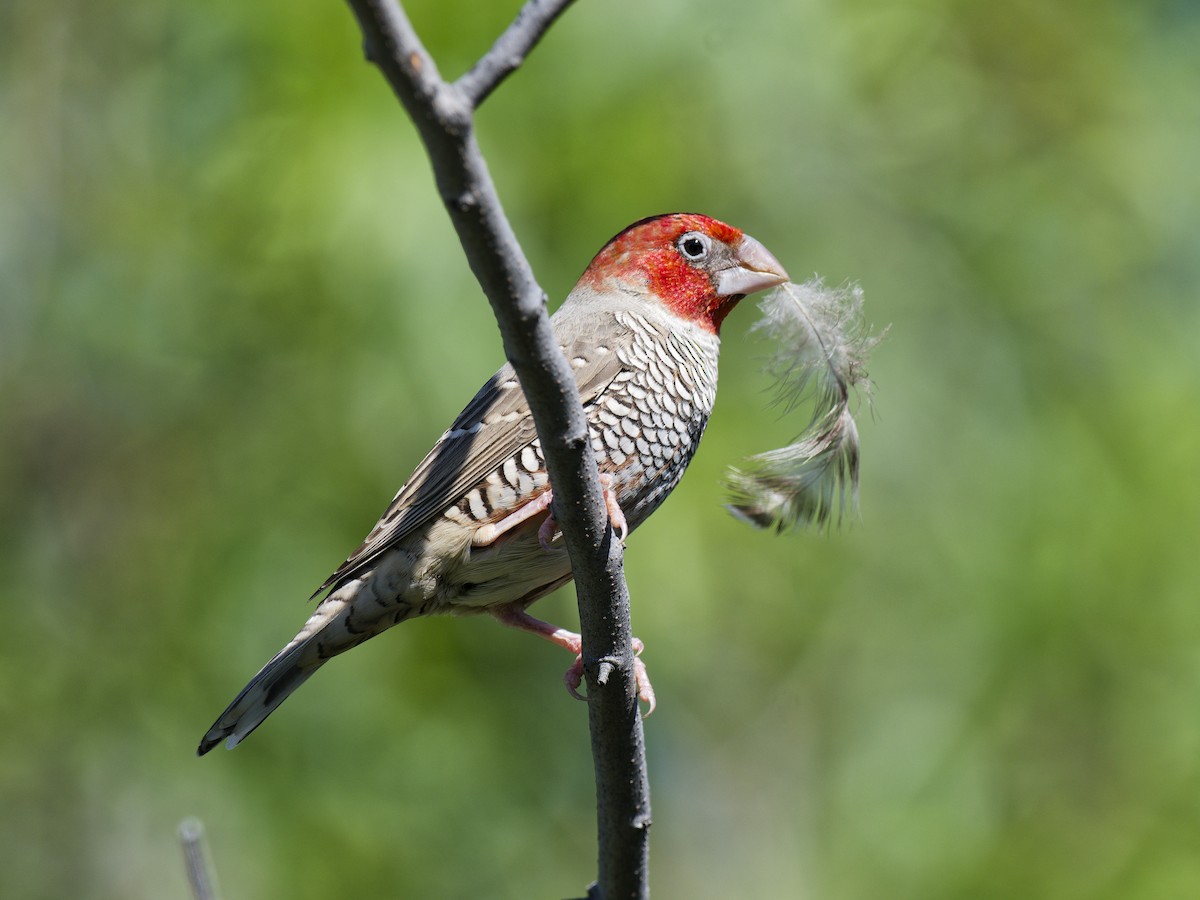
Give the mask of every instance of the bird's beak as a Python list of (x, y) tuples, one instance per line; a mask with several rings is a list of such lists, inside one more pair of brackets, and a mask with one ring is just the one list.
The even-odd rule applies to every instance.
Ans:
[(758, 241), (744, 234), (734, 256), (734, 265), (717, 272), (717, 293), (722, 296), (751, 294), (789, 281), (789, 276), (775, 257)]

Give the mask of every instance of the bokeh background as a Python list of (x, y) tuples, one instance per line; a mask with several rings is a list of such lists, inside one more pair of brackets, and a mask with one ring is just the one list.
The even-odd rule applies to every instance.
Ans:
[[(631, 542), (626, 568), (661, 707), (647, 725), (653, 797), (652, 879), (656, 897), (1175, 899), (1200, 896), (1200, 53), (1200, 8), (1195, 3), (1076, 0), (968, 4), (953, 1), (579, 2), (479, 115), (480, 138), (514, 226), (551, 297), (561, 298), (600, 244), (634, 218), (675, 208), (710, 212), (755, 234), (799, 277), (861, 282), (871, 324), (892, 329), (873, 356), (874, 416), (863, 406), (862, 519), (831, 535), (757, 533), (722, 512), (721, 472), (745, 454), (780, 445), (800, 426), (770, 409), (749, 303), (727, 323), (721, 398), (702, 449), (682, 487)], [(562, 692), (563, 653), (483, 619), (412, 622), (327, 667), (235, 753), (192, 754), (210, 720), (307, 616), (306, 596), (362, 537), (420, 456), (502, 357), (493, 321), (439, 203), (415, 132), (362, 52), (353, 17), (342, 3), (106, 1), (0, 5), (0, 896), (16, 898), (186, 898), (175, 826), (190, 814), (205, 822), (226, 898), (580, 896), (594, 872), (593, 786), (584, 708)], [(516, 2), (413, 0), (409, 12), (447, 75), (463, 72), (508, 21)], [(576, 623), (569, 588), (537, 607), (548, 619)]]

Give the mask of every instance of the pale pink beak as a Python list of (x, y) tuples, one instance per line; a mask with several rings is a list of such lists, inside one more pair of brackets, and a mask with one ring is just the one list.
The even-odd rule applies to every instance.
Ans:
[(737, 295), (745, 295), (769, 288), (789, 281), (789, 276), (775, 257), (758, 241), (748, 235), (743, 235), (735, 256), (737, 264), (717, 273), (717, 293), (722, 296)]

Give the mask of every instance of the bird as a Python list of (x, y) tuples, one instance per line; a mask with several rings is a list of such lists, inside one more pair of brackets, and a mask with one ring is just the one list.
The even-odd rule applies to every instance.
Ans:
[[(408, 619), (434, 614), (490, 614), (503, 624), (539, 635), (577, 655), (564, 680), (576, 697), (582, 671), (580, 636), (529, 615), (527, 607), (572, 579), (571, 564), (554, 520), (553, 490), (529, 407), (512, 365), (506, 364), (482, 387), (419, 464), (363, 542), (312, 596), (323, 598), (294, 638), (263, 666), (212, 725), (197, 748), (201, 756), (223, 741), (231, 750), (329, 659)], [(551, 320), (553, 331), (573, 369), (614, 535), (622, 541), (656, 510), (681, 479), (706, 428), (716, 396), (720, 331), (723, 320), (744, 296), (789, 281), (783, 266), (760, 242), (726, 223), (697, 213), (671, 213), (644, 218), (621, 231), (596, 254)], [(654, 692), (639, 657), (635, 663), (640, 698), (654, 708)]]

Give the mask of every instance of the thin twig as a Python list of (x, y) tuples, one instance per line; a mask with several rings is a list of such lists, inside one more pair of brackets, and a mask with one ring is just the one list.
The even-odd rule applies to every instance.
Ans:
[(178, 827), (178, 833), (183, 852), (187, 876), (194, 900), (218, 900), (219, 893), (216, 886), (216, 880), (208, 856), (203, 825), (198, 819), (190, 817), (181, 822)]
[(491, 304), (509, 358), (527, 396), (555, 493), (555, 512), (569, 553), (577, 588), (597, 792), (599, 896), (610, 899), (648, 897), (648, 833), (650, 810), (641, 719), (637, 704), (627, 590), (623, 574), (623, 552), (610, 527), (573, 373), (551, 329), (544, 296), (504, 213), (474, 134), (473, 110), (518, 65), (571, 0), (531, 0), (484, 58), (455, 84), (446, 84), (396, 0), (348, 0), (362, 28), (367, 55), (380, 69), (417, 128), (429, 156), (440, 195), (459, 236), (469, 264)]
[(473, 107), (477, 108), (504, 79), (521, 65), (528, 54), (546, 31), (574, 0), (531, 0), (522, 7), (517, 17), (482, 58), (455, 83)]

